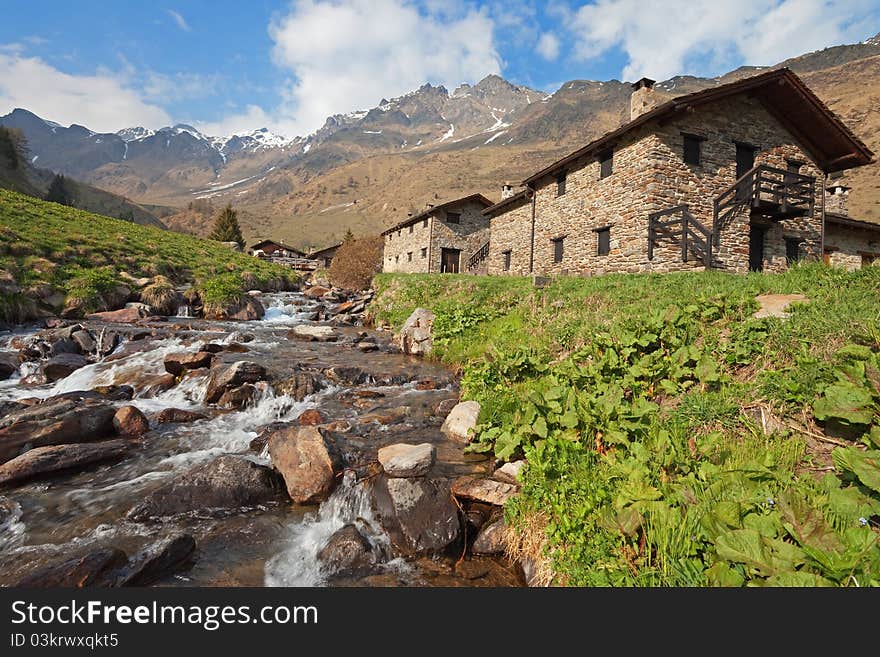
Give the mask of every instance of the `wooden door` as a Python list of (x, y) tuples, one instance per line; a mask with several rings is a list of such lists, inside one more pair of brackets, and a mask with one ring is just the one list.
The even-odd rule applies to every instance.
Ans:
[(758, 272), (763, 271), (764, 265), (764, 248), (766, 228), (761, 226), (750, 225), (749, 266), (750, 271)]
[[(755, 159), (756, 147), (742, 143), (736, 143), (736, 180), (738, 180), (748, 173), (755, 165)], [(752, 190), (752, 184), (750, 179), (742, 183), (737, 192), (738, 198), (743, 199), (751, 196)]]
[(460, 269), (460, 258), (461, 250), (444, 248), (441, 251), (441, 273), (459, 273)]

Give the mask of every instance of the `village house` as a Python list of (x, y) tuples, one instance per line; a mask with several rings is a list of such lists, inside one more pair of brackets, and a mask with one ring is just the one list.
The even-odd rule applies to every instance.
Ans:
[(849, 188), (841, 184), (832, 184), (827, 188), (825, 206), (826, 214), (824, 250), (823, 257), (826, 264), (851, 270), (880, 263), (880, 224), (867, 222), (850, 216), (848, 206)]
[(310, 251), (305, 257), (310, 260), (316, 261), (318, 265), (325, 268), (329, 268), (336, 253), (341, 245), (341, 243), (338, 243), (331, 246), (326, 247), (322, 249)]
[(648, 78), (633, 84), (630, 122), (527, 178), (518, 193), (507, 193), (501, 201), (483, 211), (490, 222), (491, 240), (485, 254), (489, 274), (599, 274), (607, 272), (659, 272), (711, 268), (735, 272), (784, 270), (793, 261), (809, 258), (860, 264), (877, 256), (877, 231), (870, 225), (826, 210), (824, 190), (830, 174), (870, 163), (874, 154), (788, 69), (784, 68), (663, 102)]
[[(489, 219), (482, 212), (494, 203), (479, 193), (435, 205), (428, 204), (422, 212), (411, 216), (384, 232), (383, 272), (424, 273), (486, 273), (485, 263), (489, 248)], [(482, 269), (478, 266), (469, 266), (476, 261), (484, 264)]]
[(256, 243), (249, 248), (250, 254), (257, 257), (276, 258), (305, 258), (306, 254), (302, 251), (293, 247), (286, 245), (279, 241), (266, 239)]

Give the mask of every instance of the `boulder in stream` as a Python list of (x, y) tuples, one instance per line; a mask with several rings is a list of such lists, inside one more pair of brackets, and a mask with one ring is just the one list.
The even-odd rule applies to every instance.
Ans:
[(118, 587), (147, 586), (169, 575), (176, 573), (188, 566), (191, 562), (196, 549), (195, 539), (190, 534), (179, 534), (157, 544), (149, 547), (137, 554), (126, 564), (109, 576), (110, 585)]
[(298, 339), (316, 342), (337, 342), (339, 337), (336, 331), (331, 326), (305, 325), (298, 325), (289, 330), (287, 335), (289, 339)]
[(335, 444), (326, 432), (317, 427), (307, 426), (294, 426), (281, 429), (273, 433), (268, 439), (268, 450), (273, 465), (283, 476), (290, 498), (297, 504), (314, 504), (327, 499), (332, 492), (337, 482), (337, 475), (342, 469), (342, 460)]
[(457, 404), (448, 415), (444, 421), (441, 430), (447, 437), (458, 442), (465, 443), (470, 442), (473, 430), (477, 424), (480, 411), (480, 404), (475, 401), (465, 401)]
[(117, 433), (123, 436), (134, 437), (138, 437), (148, 432), (150, 428), (148, 420), (138, 408), (130, 405), (127, 405), (120, 408), (114, 416), (113, 423)]
[(226, 390), (216, 404), (221, 408), (240, 410), (253, 405), (261, 392), (254, 384), (247, 383), (236, 388)]
[(183, 352), (170, 354), (165, 357), (164, 362), (165, 371), (175, 376), (180, 376), (186, 371), (210, 367), (214, 358), (213, 353), (206, 351), (200, 351), (196, 352)]
[(254, 506), (281, 499), (283, 489), (281, 480), (273, 469), (236, 456), (225, 455), (182, 473), (151, 493), (139, 504), (129, 511), (128, 518), (138, 521), (195, 512), (199, 514), (215, 515), (237, 509)]
[(172, 408), (165, 408), (157, 415), (155, 419), (158, 424), (181, 423), (189, 423), (204, 419), (206, 419), (206, 415), (194, 411)]
[(476, 501), (497, 506), (503, 506), (509, 499), (517, 494), (518, 486), (476, 475), (466, 475), (455, 480), (452, 485), (452, 492), (458, 498)]
[(496, 555), (505, 553), (506, 543), (506, 536), (507, 530), (505, 520), (502, 518), (486, 526), (481, 529), (474, 542), (472, 548), (473, 554), (490, 555)]
[(307, 371), (298, 371), (288, 378), (280, 381), (276, 381), (273, 386), (276, 391), (281, 394), (285, 394), (297, 401), (301, 401), (307, 397), (318, 392), (326, 387), (326, 381), (319, 373)]
[(31, 448), (54, 445), (80, 443), (96, 441), (108, 436), (114, 432), (113, 419), (117, 409), (108, 402), (89, 399), (75, 400), (62, 399), (58, 401), (40, 403), (12, 413), (0, 419), (0, 464), (8, 461)]
[(21, 588), (81, 588), (99, 585), (105, 582), (108, 575), (127, 563), (127, 556), (122, 550), (111, 548), (102, 548), (83, 555), (75, 557), (45, 568), (40, 569), (19, 581), (15, 586)]
[(454, 502), (447, 482), (441, 479), (425, 478), (391, 478), (380, 474), (372, 487), (373, 506), (396, 551), (404, 555), (436, 554), (442, 552), (459, 538), (461, 529), (458, 507)]
[(75, 371), (87, 365), (88, 361), (85, 357), (77, 353), (59, 353), (48, 360), (42, 367), (42, 371), (48, 382), (55, 382), (70, 375)]
[(254, 362), (248, 361), (238, 361), (229, 365), (216, 365), (211, 370), (206, 392), (205, 403), (213, 404), (218, 402), (226, 390), (236, 388), (248, 383), (256, 383), (264, 379), (266, 375), (266, 371), (264, 367)]
[(426, 355), (432, 352), (433, 345), (433, 325), (436, 318), (435, 314), (429, 310), (422, 308), (417, 308), (407, 319), (398, 336), (398, 343), (403, 353), (414, 355)]
[(435, 447), (428, 442), (416, 445), (404, 444), (394, 444), (378, 449), (378, 459), (387, 474), (392, 477), (417, 477), (425, 475), (433, 464), (435, 459)]
[(131, 324), (136, 323), (148, 315), (144, 310), (138, 307), (128, 307), (117, 310), (94, 313), (86, 316), (87, 319), (120, 324)]
[(118, 459), (124, 456), (132, 447), (129, 441), (119, 439), (92, 443), (58, 445), (34, 448), (0, 465), (0, 485), (16, 484), (36, 477), (68, 470), (82, 469), (94, 464)]
[(324, 571), (332, 575), (350, 575), (369, 570), (375, 563), (370, 544), (354, 524), (347, 524), (333, 534), (329, 539), (326, 545), (319, 551), (317, 556)]
[(4, 380), (8, 379), (18, 372), (19, 366), (19, 360), (17, 355), (12, 353), (4, 353), (0, 353), (0, 380)]

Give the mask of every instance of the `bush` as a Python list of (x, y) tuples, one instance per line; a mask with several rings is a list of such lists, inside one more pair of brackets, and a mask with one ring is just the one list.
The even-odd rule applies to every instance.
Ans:
[(370, 287), (374, 275), (381, 271), (384, 242), (383, 238), (377, 235), (355, 239), (349, 239), (340, 246), (333, 259), (328, 272), (329, 279), (333, 285), (344, 289), (355, 290), (364, 290)]
[(165, 316), (171, 316), (175, 314), (182, 303), (182, 297), (175, 289), (171, 281), (167, 278), (161, 275), (155, 277), (152, 284), (146, 287), (141, 293), (141, 301), (150, 306), (153, 312)]

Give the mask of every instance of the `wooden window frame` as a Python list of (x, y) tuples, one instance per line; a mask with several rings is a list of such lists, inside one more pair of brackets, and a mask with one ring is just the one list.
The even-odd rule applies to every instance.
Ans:
[(420, 252), (421, 254), (421, 258), (423, 259), (427, 258), (427, 247), (422, 247)]
[(550, 239), (553, 246), (553, 263), (558, 264), (564, 262), (564, 242), (567, 236), (567, 234)]
[(503, 258), (503, 271), (510, 271), (511, 267), (512, 254), (512, 250), (509, 249), (502, 252)]
[[(597, 257), (604, 257), (610, 255), (611, 248), (610, 243), (611, 225), (606, 225), (593, 229), (593, 232), (596, 233), (597, 239), (597, 244), (596, 253)], [(607, 249), (604, 253), (602, 247), (603, 236), (607, 236)]]
[(407, 252), (407, 260), (408, 262), (412, 262), (413, 258), (413, 252)]
[[(460, 212), (446, 212), (446, 222), (450, 224), (461, 225), (461, 216), (462, 216)], [(455, 220), (451, 219), (455, 216)]]
[[(702, 142), (707, 141), (706, 137), (694, 133), (682, 132), (683, 144), (683, 150), (682, 155), (684, 163), (693, 166), (702, 166)], [(695, 161), (689, 160), (688, 156), (689, 152), (693, 154), (693, 151), (688, 149), (689, 145), (695, 149)]]
[(556, 180), (556, 194), (557, 198), (565, 194), (567, 190), (567, 171), (562, 171), (557, 175)]
[(597, 160), (599, 163), (599, 180), (610, 177), (614, 172), (614, 149), (611, 148), (604, 151), (598, 155)]

